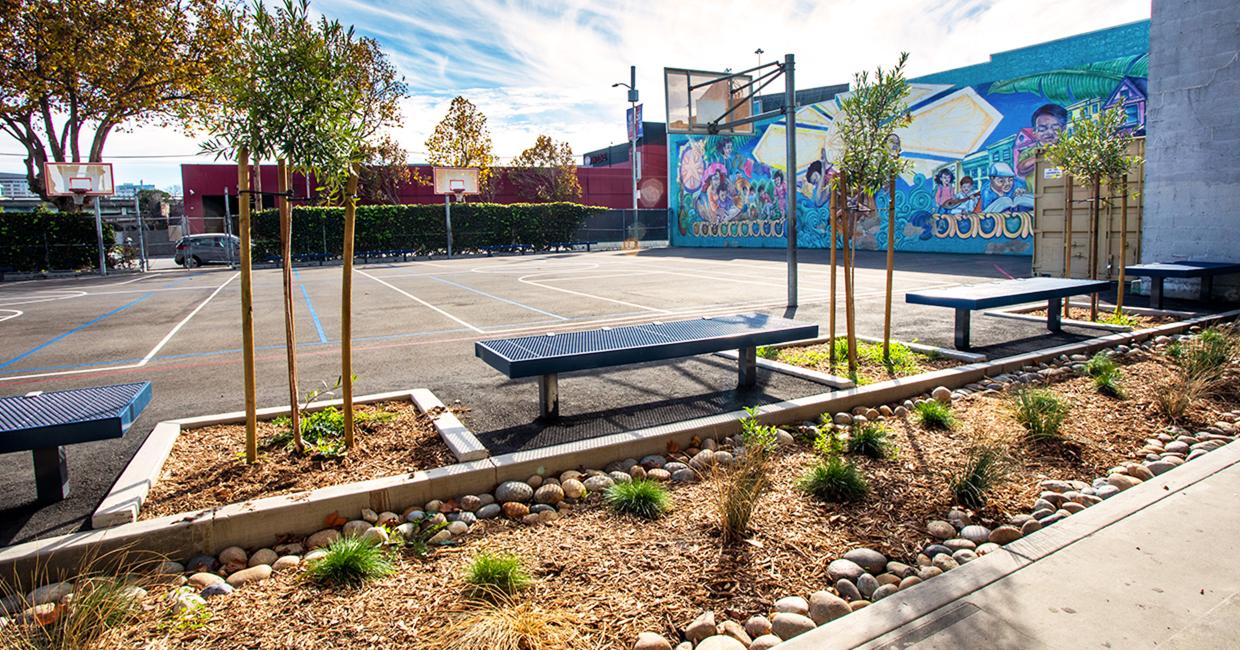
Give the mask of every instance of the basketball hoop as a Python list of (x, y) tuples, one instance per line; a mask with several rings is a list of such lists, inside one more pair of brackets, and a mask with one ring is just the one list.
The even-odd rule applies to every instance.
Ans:
[(83, 205), (85, 198), (89, 192), (89, 188), (71, 187), (70, 190), (72, 194), (72, 198), (74, 205), (79, 207)]

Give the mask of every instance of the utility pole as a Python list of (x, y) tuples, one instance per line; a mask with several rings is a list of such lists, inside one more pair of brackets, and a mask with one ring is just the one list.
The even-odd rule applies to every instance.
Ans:
[(798, 303), (797, 270), (797, 240), (796, 195), (795, 181), (797, 169), (796, 144), (796, 108), (794, 74), (794, 54), (786, 54), (784, 63), (785, 85), (786, 143), (786, 183), (788, 187), (787, 196), (785, 234), (787, 241), (787, 307), (796, 307)]
[(630, 66), (631, 73), (628, 94), (628, 99), (631, 105), (632, 118), (631, 135), (631, 151), (630, 155), (632, 171), (632, 202), (634, 214), (633, 236), (637, 238), (638, 210), (638, 183), (639, 173), (637, 157), (637, 144), (638, 134), (641, 129), (640, 117), (637, 113), (637, 103), (639, 99), (639, 94), (636, 85), (636, 66)]

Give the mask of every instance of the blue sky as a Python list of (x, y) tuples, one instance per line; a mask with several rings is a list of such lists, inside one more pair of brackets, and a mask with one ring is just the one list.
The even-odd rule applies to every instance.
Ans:
[[(542, 133), (570, 143), (578, 154), (625, 140), (625, 92), (611, 84), (628, 80), (628, 65), (636, 65), (647, 120), (663, 120), (662, 68), (666, 66), (705, 69), (744, 68), (757, 63), (756, 48), (765, 49), (764, 62), (791, 52), (797, 56), (797, 85), (802, 88), (848, 81), (855, 70), (893, 63), (900, 50), (910, 51), (910, 76), (986, 61), (988, 54), (1150, 17), (1150, 0), (881, 0), (869, 2), (850, 0), (672, 1), (573, 0), (558, 2), (498, 0), (311, 0), (311, 9), (356, 26), (361, 33), (379, 40), (409, 83), (411, 95), (403, 104), (404, 127), (393, 133), (410, 152), (410, 162), (424, 161), (424, 142), (454, 95), (465, 95), (487, 115), (496, 153), (502, 162), (518, 154)], [(112, 135), (104, 154), (114, 162), (118, 182), (144, 180), (165, 188), (180, 184), (179, 163), (195, 161), (198, 137), (170, 129), (137, 128)], [(0, 155), (0, 171), (21, 171), (20, 158)], [(21, 152), (13, 140), (0, 139), (0, 154)]]

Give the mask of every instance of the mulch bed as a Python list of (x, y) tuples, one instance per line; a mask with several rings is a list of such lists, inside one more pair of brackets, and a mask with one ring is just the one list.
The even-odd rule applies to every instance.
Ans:
[(263, 442), (285, 429), (269, 421), (258, 422), (260, 462), (251, 466), (244, 462), (245, 424), (220, 425), (182, 430), (165, 464), (159, 480), (153, 487), (139, 514), (144, 519), (220, 506), (252, 499), (395, 475), (452, 464), (457, 461), (433, 427), (431, 418), (423, 414), (409, 400), (354, 406), (357, 413), (387, 412), (396, 415), (393, 419), (369, 424), (365, 429), (359, 427), (355, 436), (356, 447), (344, 458), (326, 459), (300, 455), (281, 447), (263, 446)]
[[(1133, 329), (1144, 329), (1168, 323), (1175, 322), (1180, 319), (1172, 316), (1147, 314), (1125, 311), (1124, 315), (1132, 319), (1138, 325)], [(1069, 319), (1080, 321), (1091, 322), (1089, 308), (1071, 307), (1069, 311)], [(1046, 307), (1028, 312), (1024, 314), (1042, 318), (1046, 318)], [(1099, 318), (1103, 319), (1112, 313), (1112, 310), (1104, 306), (1099, 307)]]

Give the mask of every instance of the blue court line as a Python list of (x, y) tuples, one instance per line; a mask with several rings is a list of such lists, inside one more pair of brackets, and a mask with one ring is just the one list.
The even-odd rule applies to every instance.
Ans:
[(65, 338), (90, 326), (101, 321), (110, 316), (125, 310), (147, 299), (151, 294), (147, 293), (126, 304), (105, 313), (93, 319), (55, 337), (1, 364), (0, 369), (7, 367)]
[(558, 319), (566, 321), (571, 320), (570, 318), (544, 310), (513, 300), (497, 296), (478, 289), (443, 278), (432, 274), (431, 279), (463, 289), (502, 302), (510, 304), (528, 310)]
[(300, 272), (295, 267), (292, 272), (298, 281), (304, 299), (318, 335), (320, 343), (327, 343), (328, 339), (323, 328), (305, 284), (301, 282)]

